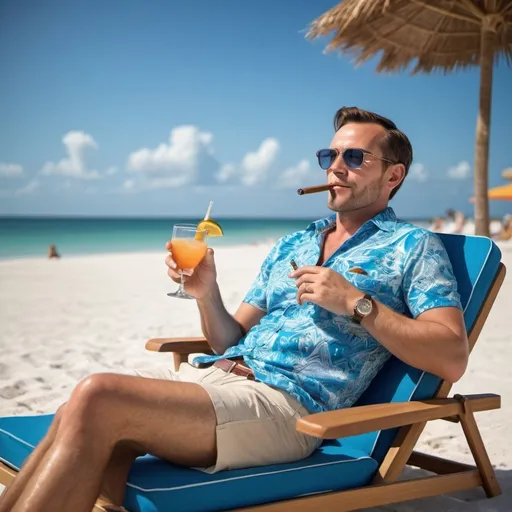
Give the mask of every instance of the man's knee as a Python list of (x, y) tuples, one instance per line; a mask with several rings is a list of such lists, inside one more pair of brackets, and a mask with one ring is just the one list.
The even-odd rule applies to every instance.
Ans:
[(115, 374), (103, 373), (89, 375), (81, 380), (72, 392), (68, 402), (62, 410), (61, 415), (63, 419), (70, 416), (76, 417), (84, 416), (90, 419), (94, 418), (96, 413), (100, 413), (108, 404), (119, 388), (118, 380), (119, 376)]

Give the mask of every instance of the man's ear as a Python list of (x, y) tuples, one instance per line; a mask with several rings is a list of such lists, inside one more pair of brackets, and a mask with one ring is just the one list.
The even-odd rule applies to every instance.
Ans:
[(405, 176), (405, 166), (402, 164), (396, 164), (391, 166), (390, 165), (387, 184), (390, 189), (390, 191), (396, 188), (404, 180)]

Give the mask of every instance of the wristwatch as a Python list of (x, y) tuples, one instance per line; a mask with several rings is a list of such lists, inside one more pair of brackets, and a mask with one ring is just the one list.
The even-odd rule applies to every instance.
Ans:
[(371, 297), (369, 294), (365, 294), (362, 298), (357, 301), (354, 307), (353, 315), (351, 319), (354, 323), (359, 324), (366, 317), (372, 313), (373, 307), (373, 302)]

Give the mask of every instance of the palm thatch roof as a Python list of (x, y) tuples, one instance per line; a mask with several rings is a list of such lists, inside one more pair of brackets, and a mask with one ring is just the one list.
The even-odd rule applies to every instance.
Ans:
[(414, 65), (412, 72), (430, 72), (436, 69), (441, 69), (446, 72), (480, 64), (482, 34), (489, 31), (496, 34), (494, 41), (494, 63), (504, 59), (508, 65), (512, 65), (512, 0), (344, 0), (314, 21), (308, 33), (309, 39), (335, 34), (326, 47), (327, 52), (337, 50), (355, 56), (357, 65), (379, 54), (380, 60), (376, 70), (394, 72)]
[(512, 180), (512, 168), (508, 168), (508, 169), (503, 170), (502, 175), (503, 178), (506, 179)]

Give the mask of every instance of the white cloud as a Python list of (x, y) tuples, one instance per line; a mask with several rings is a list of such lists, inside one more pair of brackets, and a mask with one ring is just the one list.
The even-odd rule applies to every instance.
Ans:
[(251, 152), (245, 155), (241, 164), (243, 172), (241, 178), (242, 183), (247, 186), (251, 186), (265, 181), (267, 172), (270, 166), (274, 163), (280, 148), (279, 142), (274, 138), (268, 138), (263, 141), (256, 152)]
[(81, 131), (70, 131), (64, 135), (62, 142), (66, 148), (67, 158), (63, 158), (58, 163), (50, 162), (46, 162), (41, 170), (42, 175), (62, 175), (75, 178), (84, 179), (95, 179), (100, 177), (98, 171), (88, 169), (85, 160), (85, 150), (88, 148), (96, 150), (98, 147), (92, 136)]
[(233, 164), (229, 163), (222, 166), (219, 172), (216, 176), (217, 181), (221, 182), (221, 183), (226, 181), (234, 176), (236, 171), (236, 166)]
[[(281, 188), (290, 188), (304, 186), (306, 185), (306, 181), (310, 179), (314, 179), (316, 173), (311, 168), (310, 162), (304, 159), (300, 161), (297, 165), (286, 169), (279, 177), (276, 185)], [(320, 174), (319, 179), (322, 179), (323, 174)]]
[(195, 182), (198, 177), (200, 166), (207, 157), (213, 158), (213, 134), (206, 132), (201, 132), (196, 126), (185, 125), (174, 128), (171, 132), (168, 143), (162, 143), (153, 149), (143, 148), (129, 155), (127, 167), (129, 171), (146, 175), (151, 180), (147, 188), (155, 188), (176, 187)]
[(471, 171), (471, 167), (468, 161), (461, 161), (456, 165), (448, 169), (447, 174), (450, 179), (460, 180), (464, 180), (470, 177)]
[(279, 142), (273, 138), (265, 139), (256, 151), (247, 153), (238, 164), (230, 163), (222, 164), (216, 159), (213, 144), (213, 134), (208, 132), (201, 132), (197, 126), (185, 125), (174, 128), (171, 132), (168, 141), (160, 144), (154, 148), (142, 148), (130, 154), (127, 161), (127, 170), (136, 176), (133, 180), (128, 180), (121, 186), (121, 192), (136, 192), (152, 189), (180, 187), (185, 185), (208, 186), (223, 184), (233, 184), (237, 182), (246, 186), (251, 186), (265, 181), (268, 171), (274, 162), (279, 151)]
[(33, 193), (40, 188), (40, 184), (38, 180), (37, 179), (33, 179), (24, 186), (18, 189), (14, 192), (14, 195), (18, 196), (34, 194)]
[(408, 175), (408, 179), (417, 181), (422, 182), (426, 181), (428, 176), (428, 173), (423, 164), (419, 163), (413, 163), (410, 168)]
[(15, 177), (19, 177), (23, 176), (23, 168), (20, 164), (8, 163), (4, 163), (0, 162), (0, 176), (10, 178)]

